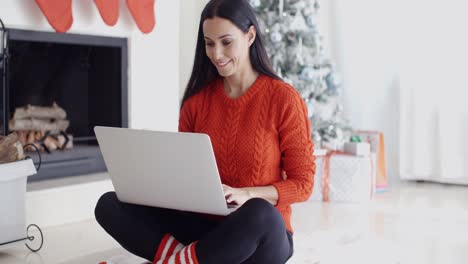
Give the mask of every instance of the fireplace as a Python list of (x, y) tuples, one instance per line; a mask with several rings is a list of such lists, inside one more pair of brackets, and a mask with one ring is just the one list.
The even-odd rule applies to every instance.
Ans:
[[(13, 29), (8, 29), (6, 37), (8, 59), (1, 64), (2, 80), (0, 88), (2, 98), (0, 102), (0, 123), (1, 133), (5, 135), (13, 131), (9, 128), (9, 122), (17, 108), (29, 105), (41, 107), (51, 106), (57, 104), (66, 111), (69, 124), (66, 133), (72, 135), (74, 148), (41, 153), (42, 161), (41, 168), (38, 174), (29, 178), (29, 181), (80, 175), (97, 172), (107, 171), (92, 128), (97, 125), (119, 127), (128, 127), (127, 50), (127, 39), (123, 38), (70, 34), (63, 34)], [(31, 151), (26, 154), (31, 156), (37, 165), (39, 156)]]

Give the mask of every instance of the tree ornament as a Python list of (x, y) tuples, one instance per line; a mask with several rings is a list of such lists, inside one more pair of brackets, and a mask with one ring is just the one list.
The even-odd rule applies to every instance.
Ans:
[(303, 69), (300, 74), (300, 79), (303, 80), (307, 81), (311, 81), (317, 78), (317, 73), (315, 69), (312, 67), (308, 66), (304, 68)]
[(282, 40), (282, 35), (277, 31), (273, 31), (275, 32), (271, 32), (270, 36), (270, 40), (271, 40), (273, 44), (277, 44), (281, 42)]
[(262, 4), (260, 0), (249, 0), (250, 5), (254, 8), (259, 8), (261, 5)]
[(305, 17), (306, 24), (310, 27), (311, 27), (315, 28), (317, 25), (317, 20), (314, 14), (311, 13), (309, 14)]
[(296, 32), (292, 31), (288, 31), (286, 35), (288, 41), (293, 42), (295, 42), (297, 38), (297, 36)]

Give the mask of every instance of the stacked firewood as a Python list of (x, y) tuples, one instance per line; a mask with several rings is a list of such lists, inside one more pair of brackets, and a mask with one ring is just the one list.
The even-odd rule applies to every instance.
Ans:
[[(13, 116), (9, 123), (9, 130), (17, 132), (19, 140), (23, 145), (32, 144), (36, 146), (39, 150), (50, 152), (59, 149), (66, 149), (73, 148), (73, 137), (65, 132), (69, 125), (69, 120), (66, 119), (67, 115), (64, 109), (55, 103), (50, 107), (36, 106), (28, 105), (24, 107), (16, 108)], [(25, 148), (26, 151), (32, 151), (36, 149), (30, 145)]]
[(35, 151), (34, 147), (26, 144), (32, 144), (36, 146), (39, 150), (44, 151), (50, 152), (59, 149), (69, 149), (73, 148), (73, 136), (68, 134), (67, 135), (59, 134), (54, 134), (48, 133), (44, 131), (34, 131), (17, 131), (20, 143), (26, 146), (25, 151)]

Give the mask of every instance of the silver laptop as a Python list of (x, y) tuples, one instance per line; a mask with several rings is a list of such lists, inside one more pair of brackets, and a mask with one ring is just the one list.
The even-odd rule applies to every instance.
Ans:
[(237, 207), (227, 206), (210, 139), (207, 134), (166, 132), (96, 126), (94, 130), (118, 199), (123, 202), (157, 207), (220, 215), (227, 215), (236, 209)]

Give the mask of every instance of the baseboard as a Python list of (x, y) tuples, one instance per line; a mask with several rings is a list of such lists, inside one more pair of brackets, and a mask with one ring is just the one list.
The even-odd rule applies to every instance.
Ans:
[(56, 180), (50, 180), (28, 183), (26, 197), (26, 224), (37, 224), (42, 228), (78, 222), (90, 219), (94, 217), (94, 208), (99, 197), (104, 193), (113, 190), (112, 184), (108, 177), (107, 173), (100, 173), (98, 174), (93, 174)]
[(417, 175), (409, 173), (401, 172), (400, 175), (400, 179), (402, 180), (417, 181), (425, 181), (439, 183), (445, 184), (464, 185), (468, 185), (468, 178), (454, 178), (442, 177), (438, 175)]

